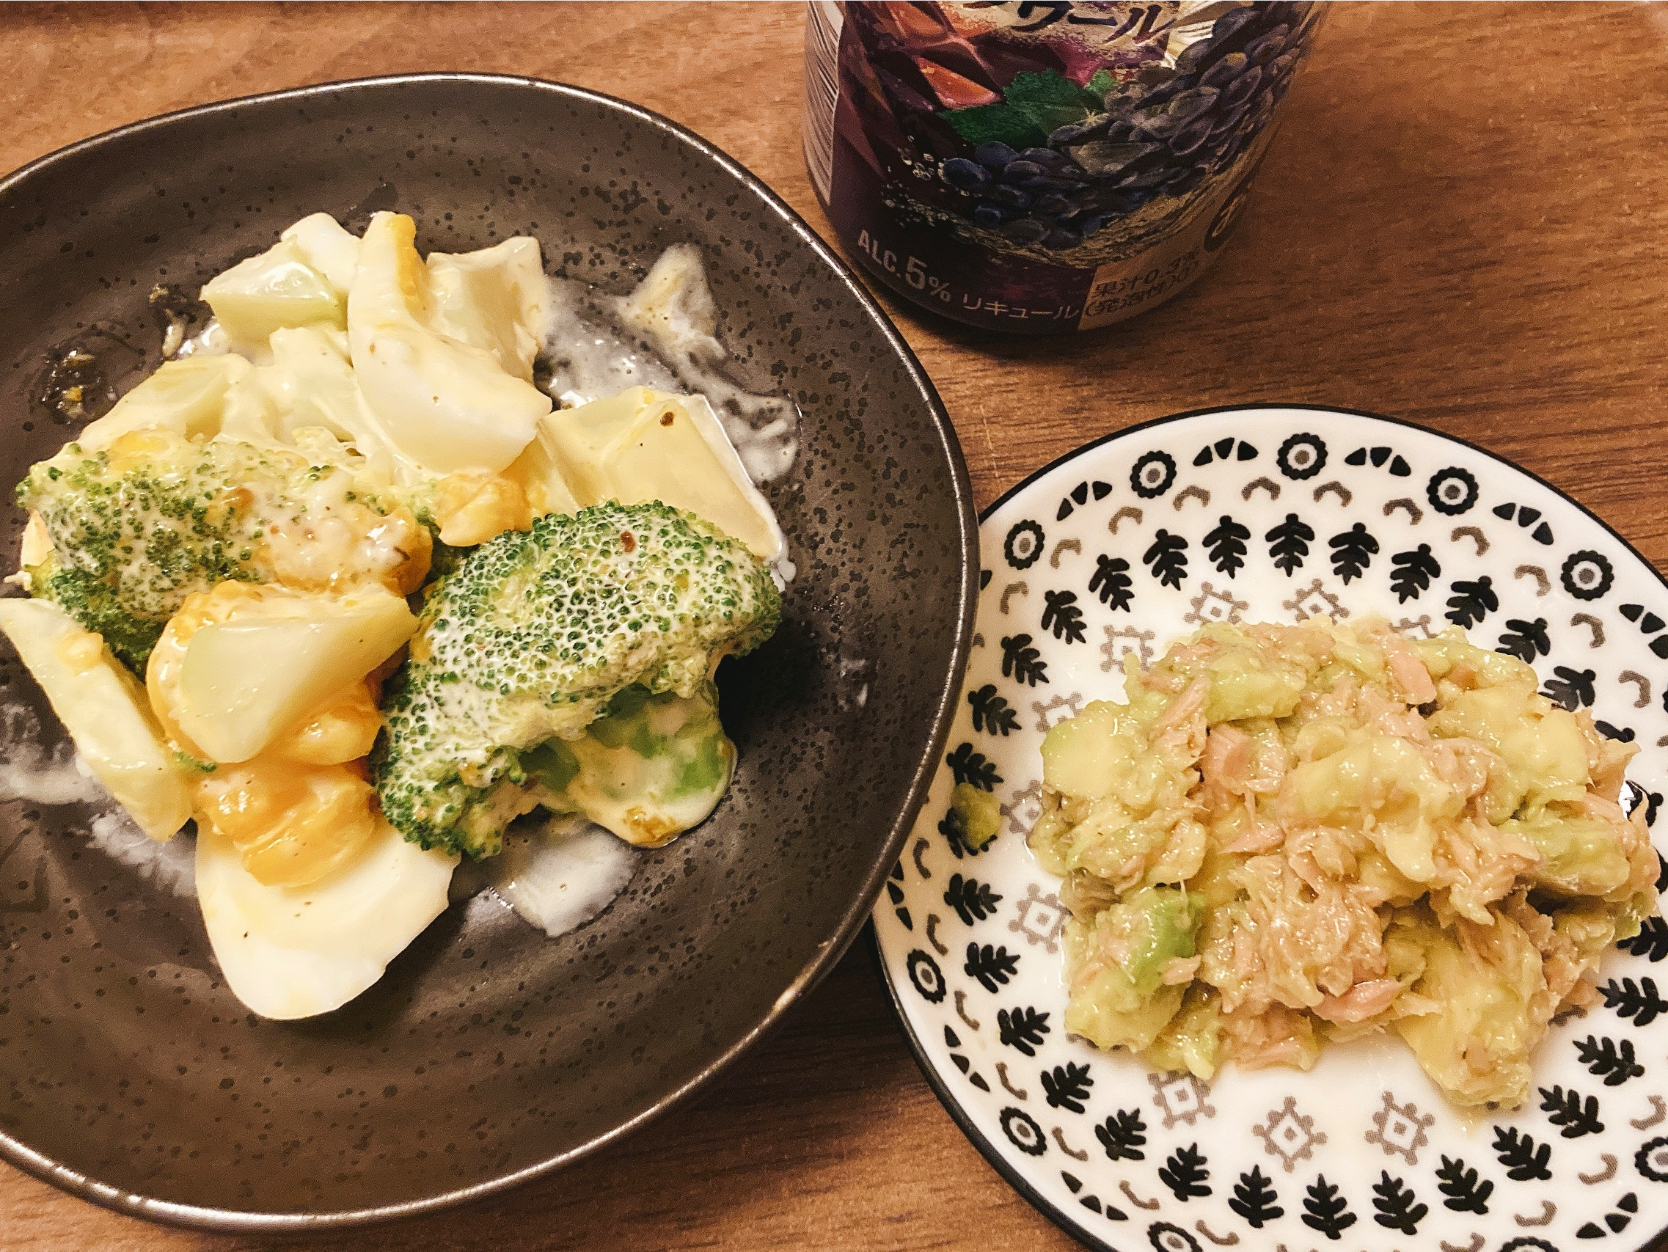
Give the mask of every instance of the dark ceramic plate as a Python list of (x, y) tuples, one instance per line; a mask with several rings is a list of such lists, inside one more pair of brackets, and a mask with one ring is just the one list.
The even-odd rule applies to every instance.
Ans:
[[(284, 92), (187, 111), (112, 132), (53, 154), (0, 182), (0, 399), (10, 424), (0, 474), (8, 484), (72, 433), (41, 404), (51, 360), (74, 347), (94, 354), (106, 386), (121, 391), (158, 364), (159, 333), (146, 296), (157, 282), (193, 287), (320, 208), (359, 230), (372, 209), (397, 206), (417, 219), (420, 248), (473, 249), (521, 232), (538, 237), (557, 272), (623, 292), (669, 243), (700, 244), (743, 383), (792, 395), (802, 411), (802, 450), (791, 474), (770, 489), (798, 565), (778, 637), (727, 676), (725, 720), (742, 753), (736, 785), (710, 822), (647, 858), (629, 888), (596, 922), (552, 941), (504, 911), (453, 906), (395, 961), (380, 984), (338, 1012), (306, 1023), (273, 1023), (250, 1016), (222, 984), (193, 901), (177, 899), (88, 844), (86, 807), (0, 804), (0, 1076), (0, 1152), (26, 1170), (112, 1208), (193, 1225), (250, 1229), (352, 1224), (429, 1209), (494, 1191), (572, 1161), (660, 1112), (732, 1061), (833, 964), (861, 924), (908, 830), (941, 745), (968, 647), (977, 563), (976, 526), (965, 468), (941, 403), (902, 340), (840, 262), (764, 184), (697, 137), (638, 107), (571, 87), (508, 77), (443, 74), (380, 79)], [(29, 705), (53, 728), (40, 693), (6, 649), (0, 700)], [(12, 512), (0, 548), (15, 553), (23, 517)]]

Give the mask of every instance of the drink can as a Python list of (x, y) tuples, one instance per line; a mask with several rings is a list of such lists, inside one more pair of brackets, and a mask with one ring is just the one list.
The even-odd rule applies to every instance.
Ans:
[(810, 0), (806, 45), (805, 150), (814, 185), (843, 244), (871, 274), (900, 296), (966, 324), (1024, 334), (1058, 333), (1107, 325), (1153, 308), (1201, 276), (1243, 212), (1252, 177), (1274, 133), (1281, 103), (1312, 40), (1321, 6), (1300, 1), (1162, 0), (1141, 4), (1026, 0)]

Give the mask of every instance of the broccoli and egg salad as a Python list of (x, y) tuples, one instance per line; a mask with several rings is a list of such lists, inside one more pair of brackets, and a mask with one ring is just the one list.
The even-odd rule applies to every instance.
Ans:
[(1633, 934), (1655, 907), (1657, 864), (1639, 807), (1625, 814), (1620, 801), (1624, 769), (1637, 748), (1601, 735), (1586, 711), (1570, 713), (1537, 693), (1536, 674), (1517, 658), (1472, 646), (1457, 628), (1429, 640), (1403, 638), (1381, 622), (1352, 628), (1313, 621), (1297, 626), (1211, 624), (1146, 669), (1126, 658), (1125, 703), (1097, 702), (1052, 729), (1043, 743), (1043, 807), (1029, 840), (1044, 866), (1063, 877), (1069, 986), (1066, 1029), (1104, 1049), (1127, 1048), (1156, 1068), (1209, 1078), (1221, 1064), (1313, 1066), (1323, 1042), (1394, 1030), (1448, 1099), (1459, 1106), (1518, 1106), (1530, 1091), (1530, 1054), (1556, 1015), (1596, 999), (1592, 976), (1606, 947)]
[[(422, 629), (387, 694), (387, 735), (371, 762), (384, 813), (420, 845), (478, 857), (496, 854), (507, 820), (538, 805), (557, 811), (581, 811), (629, 842), (656, 847), (706, 817), (727, 785), (735, 753), (718, 726), (712, 674), (719, 651), (747, 652), (775, 631), (780, 599), (768, 571), (743, 545), (697, 517), (658, 503), (629, 506), (607, 503), (569, 515), (542, 516), (526, 532), (501, 533), (433, 587), (423, 607)], [(630, 802), (645, 785), (664, 802), (652, 807)]]
[(629, 846), (657, 847), (706, 819), (728, 788), (737, 755), (719, 720), (715, 673), (722, 657), (747, 653), (775, 631), (790, 563), (774, 513), (756, 485), (785, 470), (795, 451), (790, 405), (745, 393), (723, 377), (716, 312), (696, 248), (670, 247), (631, 295), (610, 299), (546, 277), (537, 241), (518, 237), (474, 253), (419, 255), (410, 217), (378, 212), (361, 237), (316, 213), (202, 288), (214, 320), (198, 335), (169, 334), (170, 358), (17, 485), (28, 519), (16, 584), (29, 594), (0, 600), (0, 625), (69, 732), (82, 763), (152, 840), (166, 841), (194, 821), (197, 895), (217, 959), (232, 991), (257, 1014), (285, 1020), (331, 1011), (361, 993), (447, 905), (456, 866), (500, 854), (512, 819), (542, 808), (570, 851), (545, 862), (518, 835), (501, 888), (518, 912), (577, 925), (623, 885)]

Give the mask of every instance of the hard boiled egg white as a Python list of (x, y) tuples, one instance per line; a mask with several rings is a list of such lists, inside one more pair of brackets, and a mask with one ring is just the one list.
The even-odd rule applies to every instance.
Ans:
[(189, 783), (177, 760), (166, 745), (142, 689), (108, 651), (99, 635), (85, 630), (60, 608), (46, 600), (0, 599), (0, 630), (11, 640), (25, 666), (38, 681), (91, 771), (150, 837), (162, 842), (172, 837), (191, 815)]
[(609, 499), (629, 504), (655, 500), (695, 513), (740, 541), (764, 561), (774, 561), (784, 553), (785, 541), (769, 504), (754, 485), (708, 401), (698, 395), (674, 395), (639, 387), (574, 408), (554, 412), (539, 419), (539, 441), (571, 497), (584, 507)]
[[(348, 300), (347, 327), (353, 368), (364, 399), (398, 450), (440, 476), (472, 467), (498, 472), (510, 465), (534, 437), (536, 420), (551, 410), (551, 398), (520, 377), (506, 372), (492, 352), (446, 334), (429, 325), (436, 312), (432, 276), (414, 247), (414, 224), (408, 216), (376, 213), (361, 242), (358, 265)], [(465, 319), (461, 307), (453, 309), (450, 325), (480, 328), (488, 315)], [(447, 296), (464, 305), (467, 295), (460, 271), (457, 285)]]
[(387, 965), (447, 907), (449, 883), (458, 858), (412, 845), (383, 822), (378, 835), (358, 858), (320, 881), (301, 888), (263, 886), (244, 869), (238, 850), (230, 841), (205, 827), (197, 840), (196, 881), (204, 921), (216, 957), (232, 991), (251, 1010), (267, 1019), (292, 1020), (332, 1011), (362, 993), (381, 977)]
[(412, 634), (417, 624), (404, 599), (378, 588), (354, 595), (338, 596), (269, 592), (265, 598), (240, 605), (231, 620), (202, 625), (188, 640), (179, 670), (172, 713), (181, 730), (215, 762), (245, 762), (334, 693), (359, 680), (394, 653)]

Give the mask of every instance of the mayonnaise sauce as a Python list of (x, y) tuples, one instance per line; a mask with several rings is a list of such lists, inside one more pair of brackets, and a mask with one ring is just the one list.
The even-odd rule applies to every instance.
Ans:
[(602, 828), (575, 817), (542, 815), (517, 822), (505, 834), (502, 854), (478, 866), (487, 886), (522, 918), (553, 938), (573, 930), (599, 916), (628, 885), (644, 854)]
[(87, 834), (89, 843), (163, 890), (182, 898), (196, 897), (195, 872), (195, 834), (181, 832), (165, 843), (160, 843), (145, 835), (119, 806), (92, 817)]
[(41, 724), (31, 709), (21, 704), (0, 705), (0, 800), (19, 800), (51, 806), (108, 801), (109, 797), (101, 785), (81, 768), (72, 744), (66, 737), (50, 747), (43, 744)]
[[(575, 280), (552, 279), (550, 331), (545, 353), (552, 374), (546, 388), (565, 408), (608, 396), (638, 385), (665, 391), (700, 393), (707, 398), (756, 486), (786, 475), (798, 453), (798, 410), (785, 397), (754, 394), (732, 382), (723, 369), (729, 358), (708, 324), (711, 300), (699, 254), (690, 246), (670, 248), (638, 290), (625, 298), (605, 295)], [(645, 299), (652, 299), (652, 317), (643, 316)], [(644, 291), (653, 284), (662, 290), (645, 297)]]
[(48, 806), (89, 805), (101, 808), (78, 833), (84, 833), (90, 844), (176, 896), (194, 896), (194, 840), (183, 834), (166, 843), (157, 843), (141, 831), (83, 765), (67, 738), (50, 747), (43, 744), (41, 723), (29, 707), (22, 704), (0, 704), (0, 801), (17, 800)]

